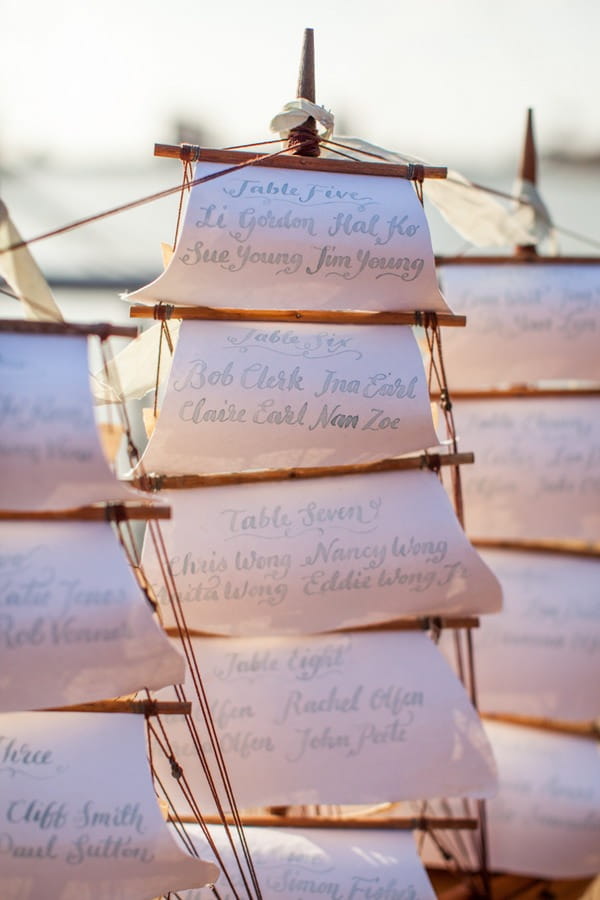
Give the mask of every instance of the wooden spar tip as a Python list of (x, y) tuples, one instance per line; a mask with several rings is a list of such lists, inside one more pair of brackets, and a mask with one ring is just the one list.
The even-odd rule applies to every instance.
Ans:
[(474, 454), (470, 452), (460, 453), (430, 454), (426, 453), (414, 456), (383, 459), (372, 462), (336, 466), (300, 467), (289, 469), (272, 469), (227, 473), (166, 475), (150, 473), (133, 483), (142, 489), (150, 487), (153, 491), (198, 488), (207, 488), (233, 484), (258, 483), (291, 480), (350, 476), (378, 472), (412, 470), (418, 469), (436, 472), (442, 467), (474, 463)]
[(114, 713), (124, 713), (148, 716), (167, 715), (191, 715), (193, 705), (188, 701), (173, 701), (139, 700), (125, 698), (109, 699), (66, 707), (56, 707), (43, 710), (45, 712), (65, 712)]
[[(427, 831), (436, 829), (453, 830), (477, 830), (478, 824), (476, 819), (469, 817), (433, 817), (429, 816), (381, 817), (381, 818), (365, 816), (342, 817), (324, 816), (248, 815), (240, 814), (241, 822), (244, 827), (266, 827), (361, 830), (418, 830)], [(225, 824), (232, 825), (237, 822), (231, 814), (223, 817), (209, 815), (202, 817), (205, 824)], [(186, 824), (197, 823), (196, 818), (183, 816), (176, 819)]]
[[(452, 399), (465, 401), (474, 400), (488, 400), (518, 398), (524, 399), (557, 398), (592, 398), (600, 396), (600, 387), (591, 385), (583, 387), (562, 387), (540, 388), (533, 384), (520, 384), (505, 388), (458, 389), (452, 391)], [(438, 399), (440, 394), (434, 391), (431, 395), (432, 399)]]
[(513, 255), (507, 256), (450, 256), (436, 255), (435, 260), (436, 266), (456, 265), (461, 266), (493, 266), (531, 264), (554, 266), (574, 266), (578, 265), (585, 266), (600, 266), (600, 256), (540, 256), (536, 254), (532, 256), (517, 256)]
[[(536, 185), (537, 181), (537, 157), (533, 127), (533, 112), (532, 108), (528, 108), (526, 122), (525, 134), (518, 176), (521, 180)], [(531, 258), (537, 256), (537, 249), (535, 244), (519, 245), (515, 249), (515, 256), (523, 258)]]
[(222, 150), (187, 144), (176, 145), (157, 143), (154, 147), (154, 156), (189, 161), (217, 162), (227, 166), (255, 165), (273, 168), (293, 169), (332, 174), (346, 174), (401, 178), (409, 180), (421, 180), (425, 178), (442, 179), (447, 178), (447, 167), (409, 164), (396, 164), (383, 161), (378, 162), (331, 158), (319, 158), (281, 153), (277, 156), (233, 150)]
[(470, 541), (476, 548), (486, 550), (505, 550), (509, 551), (561, 555), (583, 558), (600, 559), (600, 543), (590, 543), (574, 540), (530, 540), (488, 539), (469, 536)]
[(574, 722), (569, 721), (505, 713), (489, 713), (480, 711), (481, 718), (489, 721), (522, 726), (569, 736), (585, 738), (600, 741), (600, 718), (595, 720)]
[(131, 305), (129, 317), (161, 320), (180, 319), (185, 320), (270, 322), (349, 325), (347, 324), (374, 325), (397, 325), (425, 327), (465, 327), (467, 317), (448, 313), (439, 313), (431, 311), (392, 311), (339, 310), (265, 309), (220, 308), (200, 306), (176, 306), (162, 302), (151, 306), (140, 304)]
[(137, 328), (133, 326), (114, 325), (110, 323), (83, 323), (35, 321), (15, 319), (0, 319), (0, 332), (6, 332), (36, 334), (50, 334), (76, 336), (85, 336), (94, 335), (103, 340), (112, 336), (119, 337), (136, 338), (138, 334)]
[(10, 510), (0, 510), (0, 521), (101, 521), (116, 522), (130, 520), (165, 520), (171, 518), (171, 508), (164, 505), (155, 506), (148, 503), (106, 503), (97, 505), (61, 510), (32, 511)]
[[(318, 633), (336, 636), (354, 633), (389, 632), (425, 632), (430, 631), (439, 632), (444, 629), (469, 629), (480, 627), (480, 618), (473, 616), (453, 617), (431, 616), (406, 618), (353, 627), (333, 629)], [(186, 635), (192, 638), (212, 639), (224, 637), (223, 633), (196, 630), (187, 628)], [(164, 629), (168, 636), (177, 638), (181, 636), (180, 629), (173, 627)]]
[[(314, 33), (312, 28), (305, 28), (303, 42), (297, 87), (297, 98), (316, 103), (315, 74)], [(320, 156), (320, 151), (318, 131), (314, 117), (310, 116), (304, 122), (290, 130), (287, 142), (288, 149), (295, 155), (314, 158)]]

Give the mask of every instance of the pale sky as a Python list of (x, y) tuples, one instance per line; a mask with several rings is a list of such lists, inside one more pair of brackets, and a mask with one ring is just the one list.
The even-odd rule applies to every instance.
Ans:
[(294, 5), (287, 0), (177, 0), (3, 0), (0, 64), (0, 166), (36, 155), (67, 165), (78, 162), (144, 164), (152, 156), (153, 142), (172, 139), (170, 121), (179, 115), (206, 124), (220, 145), (269, 139), (268, 122), (286, 101), (294, 97), (303, 28), (315, 28), (317, 101), (335, 113), (343, 130), (446, 166), (518, 156), (527, 105), (535, 108), (537, 140), (542, 152), (561, 147), (600, 149), (600, 116), (598, 112), (600, 4), (593, 0), (437, 0), (425, 4), (406, 0), (303, 0)]

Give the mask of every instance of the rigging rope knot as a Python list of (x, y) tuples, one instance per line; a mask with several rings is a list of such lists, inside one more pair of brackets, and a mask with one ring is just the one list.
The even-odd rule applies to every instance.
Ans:
[(156, 700), (152, 698), (148, 697), (145, 702), (144, 707), (144, 715), (147, 720), (150, 717), (158, 715), (158, 705)]
[(201, 146), (189, 143), (180, 143), (180, 158), (185, 162), (197, 162), (201, 156)]
[(154, 310), (153, 315), (154, 319), (162, 321), (171, 319), (175, 308), (173, 304), (169, 304), (162, 301), (154, 306)]
[(168, 761), (170, 765), (171, 771), (172, 776), (177, 780), (181, 779), (183, 775), (183, 769), (177, 761), (174, 756), (168, 757)]
[(450, 398), (449, 392), (447, 387), (442, 387), (440, 393), (440, 403), (441, 407), (445, 412), (449, 412), (452, 410), (453, 406), (452, 402)]
[(107, 503), (105, 507), (105, 517), (108, 522), (113, 522), (118, 524), (127, 520), (127, 512), (125, 504), (119, 503)]

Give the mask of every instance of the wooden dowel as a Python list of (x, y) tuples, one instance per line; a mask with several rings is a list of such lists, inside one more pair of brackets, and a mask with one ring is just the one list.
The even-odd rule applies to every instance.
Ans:
[(136, 326), (116, 325), (109, 323), (91, 323), (43, 322), (15, 319), (0, 319), (0, 332), (6, 332), (36, 334), (49, 334), (83, 336), (95, 335), (101, 338), (106, 338), (110, 336), (136, 338), (138, 334)]
[(596, 740), (600, 740), (600, 721), (571, 722), (562, 720), (555, 720), (546, 718), (504, 713), (492, 713), (480, 712), (481, 717), (488, 721), (517, 725), (565, 735), (579, 737)]
[(273, 469), (231, 473), (165, 475), (151, 473), (134, 482), (138, 487), (148, 483), (153, 490), (182, 489), (237, 484), (348, 476), (377, 472), (411, 470), (419, 469), (435, 470), (443, 466), (470, 464), (474, 462), (474, 453), (422, 454), (417, 456), (392, 458), (373, 462), (338, 466), (326, 466), (285, 469)]
[(600, 559), (600, 543), (592, 544), (574, 540), (530, 540), (524, 539), (520, 540), (488, 539), (469, 536), (471, 542), (477, 549), (503, 550), (521, 552), (567, 555), (574, 557)]
[[(434, 629), (468, 629), (480, 627), (480, 619), (474, 616), (454, 617), (443, 617), (431, 616), (429, 617), (420, 617), (406, 618), (360, 626), (336, 629), (332, 629), (317, 633), (340, 636), (345, 634), (379, 632), (424, 632)], [(221, 633), (191, 629), (187, 629), (187, 634), (192, 638), (221, 638), (225, 636)], [(180, 636), (178, 628), (170, 627), (165, 629), (168, 636), (176, 638)], [(234, 637), (241, 637), (244, 635), (236, 635)]]
[(192, 702), (168, 701), (156, 701), (125, 699), (114, 699), (112, 700), (105, 700), (65, 707), (56, 707), (39, 711), (50, 712), (79, 712), (102, 713), (122, 713), (148, 715), (190, 715), (192, 711)]
[(130, 520), (166, 520), (171, 518), (171, 509), (167, 505), (156, 506), (140, 503), (142, 504), (112, 504), (83, 507), (65, 510), (33, 511), (22, 511), (0, 510), (0, 521), (117, 521), (121, 519)]
[(270, 309), (260, 310), (233, 308), (216, 308), (200, 306), (173, 306), (166, 304), (158, 304), (154, 306), (135, 304), (130, 307), (130, 318), (136, 318), (166, 320), (172, 319), (230, 321), (302, 323), (325, 324), (394, 325), (437, 325), (447, 327), (464, 327), (467, 321), (465, 316), (427, 311), (373, 311), (347, 310), (278, 310)]
[[(306, 28), (304, 34), (296, 96), (316, 103), (315, 74), (314, 35), (313, 29)], [(290, 129), (287, 144), (289, 150), (293, 153), (303, 156), (316, 157), (320, 155), (318, 132), (314, 117), (310, 116), (300, 125)]]
[[(408, 164), (393, 164), (385, 162), (357, 161), (345, 159), (316, 158), (286, 154), (272, 157), (266, 155), (240, 151), (203, 148), (193, 145), (175, 145), (158, 143), (154, 147), (154, 156), (163, 157), (187, 161), (196, 160), (221, 163), (225, 165), (234, 165), (246, 162), (271, 168), (296, 169), (333, 174), (354, 174), (403, 178), (415, 178), (415, 166)], [(418, 166), (418, 173), (425, 178), (442, 179), (447, 178), (447, 167), (429, 166)]]
[[(434, 829), (457, 830), (476, 830), (478, 826), (477, 820), (470, 817), (402, 817), (395, 818), (387, 817), (378, 818), (363, 816), (343, 817), (255, 815), (245, 815), (241, 813), (241, 820), (244, 827), (273, 827), (315, 829), (322, 829), (407, 830), (430, 830)], [(204, 823), (220, 825), (224, 822), (219, 816), (203, 816)], [(186, 824), (198, 822), (194, 817), (183, 816), (176, 819)], [(224, 821), (229, 825), (235, 824), (234, 817), (227, 815)]]
[[(450, 391), (452, 400), (470, 400), (520, 398), (530, 399), (549, 398), (596, 397), (600, 396), (600, 387), (596, 386), (585, 387), (541, 388), (529, 385), (515, 385), (507, 389), (457, 390)], [(432, 393), (432, 399), (437, 399), (440, 394)]]
[(533, 264), (540, 265), (558, 266), (563, 265), (570, 266), (580, 265), (584, 266), (593, 265), (600, 266), (600, 256), (541, 256), (537, 255), (531, 257), (510, 255), (512, 256), (435, 256), (436, 266), (453, 265), (472, 266), (527, 265)]

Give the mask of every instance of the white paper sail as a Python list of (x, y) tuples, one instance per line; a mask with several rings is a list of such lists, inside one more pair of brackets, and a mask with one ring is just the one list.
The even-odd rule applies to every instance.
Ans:
[(600, 265), (474, 265), (447, 265), (439, 269), (445, 293), (456, 312), (468, 316), (468, 329), (448, 329), (444, 336), (444, 358), (449, 384), (455, 389), (471, 389), (511, 383), (527, 383), (557, 379), (598, 380), (598, 342), (600, 334)]
[(2, 462), (2, 479), (0, 487), (0, 508), (14, 510), (39, 510), (66, 509), (97, 502), (136, 499), (136, 494), (117, 481), (109, 468), (102, 451), (94, 418), (88, 373), (87, 338), (69, 335), (2, 333), (0, 337), (0, 458)]
[(598, 716), (600, 675), (600, 560), (561, 555), (490, 550), (482, 552), (483, 558), (498, 577), (503, 588), (504, 604), (502, 615), (485, 617), (474, 635), (479, 706), (486, 712), (512, 713), (573, 721), (590, 720)]
[(145, 687), (152, 689), (184, 681), (184, 662), (153, 618), (149, 605), (135, 579), (108, 522), (7, 522), (0, 523), (0, 710), (20, 710), (69, 705), (122, 695)]
[(592, 542), (597, 541), (600, 530), (600, 397), (565, 396), (561, 397), (518, 397), (489, 400), (454, 400), (454, 412), (460, 444), (475, 452), (475, 466), (465, 468), (462, 475), (465, 503), (467, 533), (472, 536), (489, 538), (532, 539), (542, 538), (575, 539)]
[[(194, 187), (190, 196), (182, 232), (167, 270), (150, 285), (130, 295), (131, 300), (224, 307), (299, 309), (433, 310), (449, 311), (437, 287), (428, 225), (412, 184), (404, 179), (269, 168), (253, 165)], [(226, 164), (198, 162), (193, 179), (226, 170)]]
[(159, 811), (145, 755), (145, 725), (143, 716), (116, 714), (53, 713), (17, 713), (0, 715), (0, 847), (3, 855), (0, 870), (0, 896), (5, 900), (150, 900), (168, 891), (205, 885), (216, 878), (218, 871), (215, 865), (187, 856), (173, 840)]
[[(264, 898), (276, 896), (286, 900), (296, 900), (300, 897), (322, 896), (337, 900), (375, 900), (434, 900), (435, 895), (416, 850), (414, 839), (410, 833), (378, 831), (272, 828), (245, 827), (245, 834)], [(210, 832), (229, 871), (234, 869), (233, 855), (222, 828), (212, 827)], [(187, 829), (202, 857), (207, 857), (211, 853), (198, 825)], [(208, 888), (179, 893), (183, 900), (209, 900), (213, 896)], [(234, 894), (222, 876), (218, 884), (219, 896), (224, 900), (234, 900)], [(240, 877), (233, 881), (240, 897), (245, 893)]]
[(426, 378), (419, 350), (410, 327), (337, 326), (325, 329), (319, 325), (294, 325), (186, 322), (182, 325), (165, 399), (156, 429), (141, 462), (146, 470), (169, 474), (234, 471), (252, 468), (338, 464), (401, 454), (435, 444)]
[[(485, 727), (497, 759), (500, 785), (497, 796), (486, 804), (487, 814), (491, 870), (540, 878), (563, 879), (594, 877), (600, 870), (600, 752), (598, 743), (590, 739), (543, 732), (534, 729), (497, 723), (486, 723)], [(422, 855), (426, 864), (442, 864), (439, 852), (427, 841)], [(459, 808), (455, 802), (452, 807), (458, 814)]]
[[(475, 552), (461, 529), (438, 477), (430, 471), (400, 471), (283, 482), (246, 484), (167, 492), (165, 499), (172, 509), (172, 519), (160, 526), (189, 628), (225, 634), (314, 632), (387, 621), (404, 616), (479, 613), (500, 610), (502, 596), (497, 581)], [(175, 624), (151, 541), (147, 538), (143, 556), (145, 572), (162, 604), (165, 625)]]
[[(197, 659), (201, 661), (204, 684), (239, 807), (324, 803), (369, 803), (392, 799), (458, 795), (483, 796), (494, 790), (494, 764), (479, 720), (462, 687), (432, 642), (424, 634), (390, 632), (297, 638), (193, 639)], [(199, 803), (212, 803), (185, 723), (181, 721), (170, 728), (171, 744)]]

